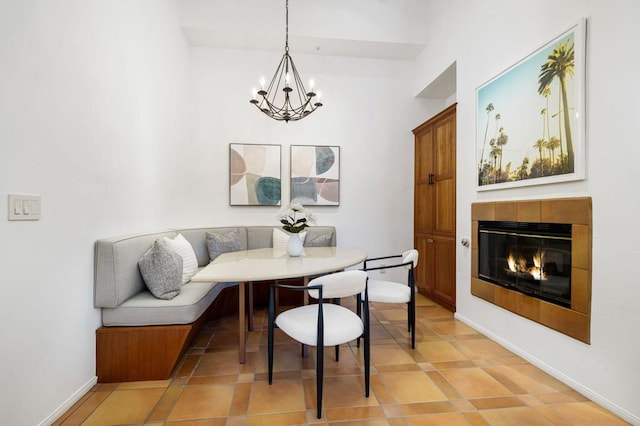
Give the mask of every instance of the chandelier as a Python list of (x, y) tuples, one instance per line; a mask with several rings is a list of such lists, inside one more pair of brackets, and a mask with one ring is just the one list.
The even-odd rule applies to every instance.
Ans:
[(265, 88), (266, 81), (262, 76), (259, 90), (253, 89), (253, 98), (249, 101), (267, 115), (275, 120), (288, 122), (299, 120), (309, 115), (323, 104), (319, 101), (321, 97), (320, 91), (316, 94), (313, 90), (313, 80), (310, 80), (310, 90), (306, 90), (298, 73), (292, 58), (289, 53), (288, 36), (288, 0), (286, 0), (286, 28), (285, 51), (269, 85)]

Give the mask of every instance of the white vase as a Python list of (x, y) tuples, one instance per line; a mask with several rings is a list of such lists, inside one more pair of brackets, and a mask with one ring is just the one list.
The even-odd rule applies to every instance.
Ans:
[(303, 246), (302, 242), (298, 233), (292, 233), (289, 238), (287, 245), (287, 251), (289, 255), (293, 257), (297, 257), (301, 255), (303, 250)]

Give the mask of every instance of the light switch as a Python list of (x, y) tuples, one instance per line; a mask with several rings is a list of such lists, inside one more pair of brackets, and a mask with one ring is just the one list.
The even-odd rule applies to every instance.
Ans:
[(8, 194), (8, 209), (9, 215), (8, 219), (11, 221), (30, 220), (40, 220), (41, 205), (40, 207), (41, 197), (36, 195), (26, 195)]
[(19, 199), (15, 199), (14, 201), (13, 212), (16, 215), (22, 215), (23, 213), (23, 200)]

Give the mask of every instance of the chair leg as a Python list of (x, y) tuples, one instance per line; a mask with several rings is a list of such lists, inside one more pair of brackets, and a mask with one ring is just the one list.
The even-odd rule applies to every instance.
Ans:
[(336, 345), (335, 348), (335, 356), (336, 362), (339, 362), (339, 345)]
[(370, 322), (369, 311), (368, 307), (368, 301), (365, 301), (367, 304), (364, 308), (364, 345), (365, 379), (365, 396), (369, 398), (370, 390)]
[[(362, 301), (361, 294), (358, 294), (356, 297), (356, 313), (358, 317), (362, 318)], [(359, 336), (356, 340), (357, 346), (359, 349), (360, 345), (360, 338)]]
[(317, 387), (317, 418), (319, 419), (321, 418), (322, 406), (323, 379), (323, 363), (324, 355), (323, 346), (321, 345), (317, 347), (316, 375)]
[(415, 300), (412, 300), (409, 304), (409, 309), (410, 313), (409, 320), (409, 326), (411, 334), (411, 345), (412, 349), (415, 349), (415, 320), (416, 316), (415, 311)]

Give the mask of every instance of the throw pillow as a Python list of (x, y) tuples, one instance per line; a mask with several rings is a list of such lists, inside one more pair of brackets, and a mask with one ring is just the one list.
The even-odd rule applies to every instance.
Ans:
[(164, 241), (156, 240), (151, 248), (144, 253), (138, 262), (139, 269), (145, 283), (152, 294), (158, 298), (168, 300), (172, 299), (180, 293), (183, 266), (182, 263), (182, 257), (170, 250)]
[(328, 233), (322, 234), (308, 239), (304, 245), (306, 247), (328, 247), (331, 245), (333, 238), (333, 231)]
[(237, 228), (225, 234), (206, 232), (207, 245), (210, 261), (214, 260), (223, 253), (232, 252), (241, 250), (240, 229)]
[[(286, 250), (290, 235), (290, 234), (286, 232), (279, 228), (273, 228), (273, 248), (285, 249)], [(304, 245), (305, 240), (306, 236), (306, 232), (299, 232), (300, 239)]]
[(183, 260), (182, 279), (182, 284), (185, 284), (190, 281), (192, 277), (196, 274), (198, 265), (197, 259), (193, 248), (190, 243), (186, 240), (182, 234), (178, 234), (173, 240), (164, 236), (164, 241), (170, 250), (181, 256)]

